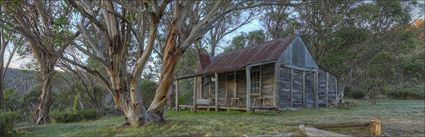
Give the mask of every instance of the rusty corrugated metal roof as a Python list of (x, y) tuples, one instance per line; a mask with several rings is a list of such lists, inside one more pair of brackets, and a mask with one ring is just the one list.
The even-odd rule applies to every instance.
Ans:
[[(266, 42), (265, 43), (245, 48), (239, 49), (218, 55), (202, 72), (196, 73), (199, 74), (220, 73), (227, 72), (237, 70), (242, 68), (250, 64), (260, 63), (268, 61), (277, 60), (282, 53), (284, 52), (291, 42), (296, 36), (289, 36), (291, 37), (277, 39), (272, 41)], [(202, 65), (207, 63), (201, 63)]]

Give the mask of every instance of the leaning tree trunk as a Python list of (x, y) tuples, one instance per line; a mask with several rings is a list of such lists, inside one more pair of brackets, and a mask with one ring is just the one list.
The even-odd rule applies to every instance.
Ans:
[(161, 73), (161, 78), (160, 83), (156, 91), (156, 93), (154, 99), (151, 104), (148, 110), (148, 115), (149, 121), (156, 122), (161, 122), (165, 121), (164, 115), (163, 114), (166, 107), (167, 101), (169, 97), (169, 95), (168, 97), (170, 91), (169, 89), (172, 83), (173, 79), (173, 74), (175, 67), (177, 63), (178, 57), (171, 57), (173, 58), (168, 58), (162, 63), (164, 63), (164, 67)]
[(161, 71), (159, 85), (157, 89), (156, 90), (155, 96), (147, 112), (148, 118), (149, 121), (156, 122), (161, 122), (165, 121), (164, 115), (163, 115), (169, 95), (170, 90), (169, 89), (172, 83), (173, 79), (173, 74), (178, 60), (181, 55), (181, 51), (176, 44), (176, 40), (177, 32), (175, 28), (170, 28), (172, 29), (169, 34), (167, 38), (166, 45), (166, 47), (164, 51), (163, 66)]
[(49, 111), (51, 100), (51, 83), (53, 78), (54, 70), (54, 65), (47, 65), (46, 68), (42, 69), (42, 82), (43, 80), (42, 87), (42, 92), (39, 98), (38, 105), (35, 111), (34, 112), (34, 116), (33, 116), (35, 124), (38, 125), (39, 125), (43, 124), (47, 122), (49, 117)]

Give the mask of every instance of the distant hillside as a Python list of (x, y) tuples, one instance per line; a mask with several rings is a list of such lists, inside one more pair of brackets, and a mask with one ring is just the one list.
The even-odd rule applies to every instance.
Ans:
[[(40, 74), (36, 71), (28, 70), (23, 70), (19, 69), (9, 68), (6, 73), (5, 80), (5, 87), (8, 88), (13, 88), (18, 91), (23, 93), (27, 93), (36, 86), (41, 84), (42, 82)], [(54, 91), (60, 91), (61, 89), (66, 87), (67, 85), (64, 81), (60, 76), (61, 75), (57, 73), (54, 77), (54, 80), (52, 80), (52, 87)]]
[(40, 78), (39, 73), (29, 70), (23, 70), (19, 69), (9, 68), (6, 73), (5, 78), (5, 87), (8, 88), (13, 88), (20, 92), (24, 92), (25, 93), (29, 92), (32, 88), (41, 83), (41, 79)]

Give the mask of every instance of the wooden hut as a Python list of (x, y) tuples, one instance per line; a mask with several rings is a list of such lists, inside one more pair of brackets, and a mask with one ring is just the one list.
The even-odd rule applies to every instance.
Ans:
[(196, 74), (192, 76), (194, 80), (193, 104), (183, 105), (178, 104), (178, 80), (189, 77), (177, 78), (176, 99), (176, 108), (190, 108), (195, 111), (200, 108), (213, 109), (217, 111), (221, 109), (233, 109), (251, 111), (255, 109), (275, 109), (280, 110), (290, 108), (303, 108), (326, 107), (337, 101), (337, 80), (336, 76), (331, 74), (318, 66), (309, 51), (301, 36), (291, 36), (290, 37), (278, 39), (261, 44), (224, 53), (212, 58), (204, 54), (200, 54)]

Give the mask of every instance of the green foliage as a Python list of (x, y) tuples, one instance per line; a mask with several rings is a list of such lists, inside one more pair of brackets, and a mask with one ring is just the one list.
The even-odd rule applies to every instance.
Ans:
[(413, 76), (413, 77), (417, 77), (419, 81), (420, 79), (422, 82), (425, 78), (425, 52), (423, 52), (419, 54), (406, 59), (407, 60), (404, 60), (402, 65), (404, 72)]
[(249, 32), (247, 36), (246, 37), (247, 41), (248, 39), (247, 45), (250, 46), (254, 46), (256, 44), (260, 44), (265, 42), (265, 34), (263, 30), (256, 30), (258, 31), (253, 31)]
[(365, 92), (359, 91), (353, 91), (345, 93), (346, 97), (351, 98), (357, 99), (361, 99), (365, 97)]
[[(72, 96), (75, 95), (71, 92), (71, 88), (68, 88), (58, 93), (53, 92), (52, 95), (52, 104), (51, 108), (52, 110), (59, 109), (64, 109), (69, 106), (72, 105), (72, 100), (73, 100)], [(25, 111), (30, 112), (34, 109), (36, 104), (37, 104), (42, 91), (42, 86), (40, 85), (38, 85), (33, 88), (27, 93), (23, 95), (23, 100), (22, 98), (23, 104), (21, 105), (26, 106)], [(71, 95), (71, 99), (70, 97)]]
[(158, 83), (157, 82), (144, 79), (142, 80), (141, 81), (141, 85), (140, 89), (141, 88), (143, 103), (146, 105), (150, 105), (150, 104), (152, 101), (155, 95), (156, 88), (158, 87)]
[(70, 110), (65, 110), (67, 111), (55, 111), (50, 113), (50, 116), (52, 120), (52, 122), (59, 123), (65, 123), (81, 121), (81, 118), (79, 114), (74, 112)]
[(64, 123), (77, 122), (83, 120), (94, 120), (99, 118), (100, 117), (100, 113), (99, 115), (96, 110), (91, 109), (87, 110), (83, 110), (75, 112), (69, 109), (65, 111), (55, 111), (50, 113), (50, 116), (53, 122), (58, 123)]
[[(394, 68), (396, 64), (396, 61), (392, 53), (386, 52), (381, 52), (376, 55), (368, 62), (368, 66), (365, 66), (366, 70), (367, 77), (368, 79), (365, 84), (371, 86), (383, 84), (387, 82), (390, 78), (389, 76), (394, 76), (390, 74), (394, 74), (394, 70), (388, 68)], [(386, 68), (388, 69), (383, 69)]]
[(289, 7), (288, 6), (280, 5), (276, 5), (278, 6), (273, 6), (263, 7), (266, 12), (260, 19), (265, 27), (267, 34), (273, 39), (282, 38), (288, 36), (294, 35), (295, 34), (297, 29), (301, 28), (301, 23), (297, 22), (297, 19), (290, 15), (292, 14), (287, 12), (287, 11)]
[(246, 40), (243, 33), (241, 35), (233, 37), (232, 41), (231, 42), (231, 43), (235, 50), (236, 49), (245, 47)]
[(392, 85), (385, 88), (385, 94), (389, 97), (395, 99), (419, 99), (424, 100), (425, 98), (425, 85), (423, 84), (421, 85)]
[(0, 135), (1, 137), (5, 137), (12, 136), (13, 130), (14, 127), (18, 118), (18, 114), (15, 112), (5, 112), (1, 110), (0, 111)]
[(89, 57), (87, 61), (87, 66), (98, 71), (103, 74), (107, 73), (106, 72), (105, 68), (103, 67), (102, 63), (101, 63), (98, 61), (90, 57)]
[(79, 92), (78, 94), (74, 96), (73, 107), (73, 112), (78, 112), (80, 110), (80, 106), (79, 101), (80, 103), (80, 99)]
[(65, 16), (60, 16), (60, 17), (55, 20), (54, 20), (53, 24), (59, 27), (61, 26), (68, 25), (69, 25), (69, 21), (67, 17)]
[(193, 100), (193, 79), (186, 79), (184, 80), (180, 80), (179, 83), (179, 101), (178, 99), (179, 104), (191, 104)]
[(30, 90), (27, 94), (24, 95), (23, 99), (25, 103), (23, 104), (26, 105), (30, 105), (31, 103), (35, 103), (37, 102), (39, 97), (41, 94), (42, 86), (40, 85), (38, 85), (36, 86)]
[[(186, 51), (183, 56), (179, 61), (177, 65), (176, 73), (176, 77), (181, 77), (190, 75), (194, 74), (197, 68), (198, 58), (198, 52), (204, 53), (208, 52), (204, 49), (199, 49), (199, 51), (196, 49), (192, 48), (187, 50)], [(192, 98), (193, 83), (190, 81), (194, 80), (189, 78), (190, 79), (187, 79), (179, 80), (179, 103), (182, 104), (186, 104), (184, 103), (190, 104), (187, 102), (191, 102)]]
[(264, 43), (265, 41), (265, 34), (263, 30), (255, 30), (257, 31), (253, 31), (246, 33), (242, 33), (238, 36), (233, 37), (232, 41), (231, 42), (232, 46), (228, 47), (231, 48), (226, 50), (231, 50), (235, 49), (242, 48), (250, 46), (254, 46), (257, 44)]
[(11, 88), (8, 88), (4, 89), (4, 98), (3, 96), (4, 103), (3, 101), (4, 109), (2, 110), (11, 111), (17, 111), (22, 103), (21, 96), (15, 89)]
[(77, 112), (80, 115), (81, 119), (88, 120), (95, 120), (99, 118), (100, 118), (101, 115), (95, 110), (93, 109), (84, 109), (86, 110), (81, 110)]
[[(347, 86), (352, 87), (354, 91), (361, 91), (365, 94), (371, 92), (374, 94), (382, 93), (384, 86), (399, 82), (406, 84), (416, 84), (425, 82), (424, 75), (425, 77), (425, 58), (416, 55), (425, 50), (417, 45), (425, 45), (424, 42), (418, 39), (421, 32), (418, 27), (414, 28), (410, 27), (409, 20), (411, 22), (410, 11), (415, 1), (385, 0), (381, 0), (365, 3), (361, 1), (338, 1), (311, 1), (311, 4), (302, 5), (298, 8), (293, 9), (284, 7), (274, 6), (266, 7), (264, 17), (261, 19), (263, 27), (266, 29), (273, 39), (284, 36), (290, 32), (295, 28), (300, 32), (317, 62), (322, 67), (332, 72), (338, 76), (342, 87)], [(246, 38), (241, 35), (234, 38), (235, 45), (243, 45), (240, 43), (246, 43)], [(361, 97), (362, 92), (347, 92), (347, 96)], [(298, 13), (295, 17), (287, 13)]]

